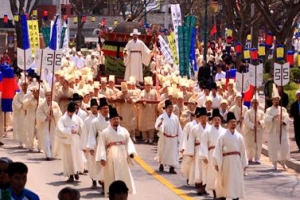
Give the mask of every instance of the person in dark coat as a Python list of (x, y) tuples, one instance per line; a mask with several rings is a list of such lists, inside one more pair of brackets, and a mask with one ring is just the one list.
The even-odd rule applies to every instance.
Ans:
[(279, 105), (286, 108), (287, 107), (289, 102), (289, 98), (287, 94), (288, 93), (285, 93), (282, 86), (277, 86), (278, 92), (281, 98), (280, 99), (280, 103)]
[(294, 120), (293, 119), (294, 128), (295, 140), (299, 150), (300, 152), (300, 90), (299, 88), (296, 92), (296, 101), (291, 104), (290, 113)]

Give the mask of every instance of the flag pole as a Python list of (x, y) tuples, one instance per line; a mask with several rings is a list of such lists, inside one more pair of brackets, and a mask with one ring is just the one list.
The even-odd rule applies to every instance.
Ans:
[(39, 89), (38, 87), (39, 95), (37, 101), (37, 108), (39, 105), (40, 92), (41, 84), (41, 78), (43, 66), (42, 62), (43, 64), (43, 50), (41, 50), (41, 58), (40, 67), (39, 78), (40, 76), (39, 85)]
[(279, 138), (280, 136), (279, 140), (281, 145), (282, 139), (282, 110), (283, 98), (282, 100), (283, 92), (283, 65), (281, 65), (281, 78), (280, 82), (281, 80), (281, 86), (279, 87), (282, 87), (280, 93), (281, 93), (280, 96), (281, 94), (280, 105), (280, 133)]
[(243, 93), (244, 87), (244, 72), (242, 72), (242, 83), (241, 87), (242, 85), (241, 90), (241, 95), (242, 93), (241, 101), (241, 105), (240, 116), (239, 121), (240, 119), (240, 127), (242, 127), (242, 123), (241, 119), (243, 112), (242, 114), (243, 108), (243, 101), (244, 91)]
[[(54, 78), (55, 64), (56, 52), (54, 49), (54, 55), (52, 69), (52, 79), (51, 83), (52, 81), (51, 86), (51, 98), (49, 108), (50, 106), (50, 115), (52, 115), (51, 111), (52, 107), (53, 92), (54, 86)], [(49, 133), (51, 129), (51, 121), (49, 121)]]

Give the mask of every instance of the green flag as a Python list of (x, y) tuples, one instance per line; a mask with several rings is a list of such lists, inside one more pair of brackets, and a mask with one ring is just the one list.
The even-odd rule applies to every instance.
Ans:
[(50, 27), (43, 27), (42, 30), (43, 37), (46, 47), (50, 46), (49, 45), (50, 39)]

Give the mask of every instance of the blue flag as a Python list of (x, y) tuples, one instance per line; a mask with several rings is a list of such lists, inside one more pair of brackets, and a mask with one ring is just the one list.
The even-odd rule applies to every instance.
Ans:
[(27, 18), (26, 14), (22, 14), (21, 16), (21, 20), (22, 36), (23, 43), (22, 47), (25, 51), (26, 50), (30, 48), (29, 36), (28, 29)]
[(49, 48), (53, 50), (57, 50), (57, 25), (58, 15), (57, 15), (54, 22), (52, 29), (51, 40), (50, 38)]

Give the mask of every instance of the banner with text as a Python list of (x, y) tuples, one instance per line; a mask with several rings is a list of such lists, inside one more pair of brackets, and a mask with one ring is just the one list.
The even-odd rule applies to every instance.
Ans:
[(178, 33), (178, 26), (181, 26), (182, 24), (182, 18), (181, 13), (180, 4), (171, 4), (171, 13), (173, 25), (173, 27), (175, 35), (175, 39), (177, 52), (177, 56), (179, 57), (179, 50)]
[(28, 28), (29, 37), (30, 45), (31, 49), (33, 54), (35, 54), (35, 49), (40, 47), (39, 29), (38, 22), (37, 20), (36, 20), (27, 20)]
[(172, 56), (171, 51), (168, 45), (165, 41), (161, 35), (158, 36), (158, 37), (160, 45), (160, 49), (165, 58), (166, 63), (174, 62)]
[(168, 43), (174, 60), (174, 62), (177, 66), (179, 63), (177, 49), (175, 38), (175, 36), (174, 32), (171, 32), (169, 36), (167, 36)]

